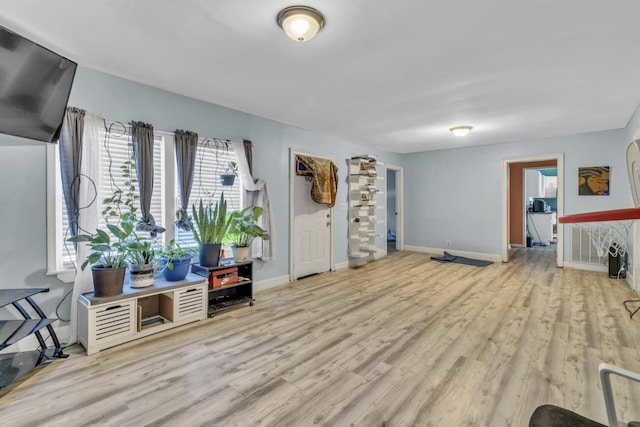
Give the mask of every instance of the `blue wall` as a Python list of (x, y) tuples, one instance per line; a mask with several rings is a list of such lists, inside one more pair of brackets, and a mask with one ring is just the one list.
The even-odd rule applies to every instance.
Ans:
[[(288, 276), (289, 251), (289, 149), (294, 148), (304, 151), (335, 156), (340, 178), (336, 206), (348, 202), (346, 158), (363, 154), (376, 154), (382, 162), (401, 164), (402, 155), (371, 149), (336, 138), (319, 134), (133, 82), (79, 67), (68, 104), (102, 115), (109, 120), (126, 122), (140, 120), (153, 124), (156, 130), (172, 131), (177, 128), (192, 130), (204, 137), (243, 138), (254, 141), (254, 176), (268, 180), (275, 220), (276, 260), (267, 263), (255, 262), (256, 281)], [(48, 314), (54, 312), (55, 308), (71, 285), (62, 283), (53, 276), (46, 276), (46, 161), (45, 144), (6, 135), (0, 134), (0, 161), (1, 195), (3, 203), (0, 249), (3, 280), (0, 287), (42, 286), (52, 288), (52, 293), (39, 298)], [(347, 262), (347, 209), (335, 209), (335, 262)], [(68, 317), (69, 304), (67, 300), (60, 309), (64, 317)]]
[[(347, 211), (337, 206), (347, 202), (346, 159), (354, 155), (369, 153), (378, 155), (381, 161), (401, 166), (405, 168), (405, 240), (407, 245), (430, 248), (445, 248), (447, 239), (452, 242), (452, 249), (499, 255), (501, 246), (501, 185), (502, 162), (504, 158), (565, 152), (565, 213), (571, 213), (628, 207), (632, 204), (626, 172), (625, 152), (631, 135), (640, 125), (640, 118), (636, 113), (626, 129), (531, 141), (402, 155), (374, 150), (336, 138), (308, 131), (79, 67), (69, 105), (80, 107), (118, 121), (140, 120), (151, 123), (159, 130), (171, 131), (177, 128), (193, 130), (203, 136), (225, 138), (245, 138), (254, 141), (255, 176), (268, 180), (274, 209), (277, 257), (274, 262), (256, 264), (256, 279), (260, 281), (288, 275), (289, 243), (289, 148), (335, 156), (340, 176), (335, 215), (335, 260), (337, 264), (347, 260)], [(3, 201), (0, 244), (2, 287), (40, 286), (52, 288), (52, 292), (39, 298), (48, 314), (52, 315), (70, 285), (61, 283), (53, 276), (46, 276), (46, 164), (44, 144), (0, 134), (0, 195)], [(610, 197), (577, 197), (577, 167), (608, 164), (612, 168)], [(67, 318), (69, 309), (67, 300), (61, 307), (61, 314)]]
[[(625, 129), (578, 135), (466, 148), (427, 152), (410, 155), (405, 157), (405, 191), (406, 245), (425, 248), (446, 248), (446, 241), (452, 241), (451, 249), (495, 255), (501, 254), (501, 223), (503, 214), (501, 206), (502, 164), (504, 159), (542, 154), (565, 153), (565, 214), (630, 207), (632, 202), (626, 168), (626, 149), (628, 142)], [(610, 197), (578, 197), (577, 172), (579, 166), (611, 165)], [(565, 260), (568, 255), (568, 245), (565, 245)]]

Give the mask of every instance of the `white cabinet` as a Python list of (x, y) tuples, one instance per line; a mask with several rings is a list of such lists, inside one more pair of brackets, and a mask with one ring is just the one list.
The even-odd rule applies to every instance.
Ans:
[(383, 193), (380, 188), (384, 188), (384, 174), (377, 169), (384, 165), (377, 161), (375, 156), (371, 155), (355, 157), (349, 160), (349, 257), (356, 258), (366, 258), (377, 252), (376, 239), (381, 238), (382, 234), (377, 231), (377, 225), (383, 223)]
[(555, 221), (555, 213), (529, 213), (529, 233), (532, 237), (532, 242), (544, 245), (549, 245), (553, 238), (553, 225)]
[(557, 198), (557, 176), (543, 176), (542, 178), (543, 196), (540, 197), (551, 198)]
[(89, 293), (80, 296), (78, 310), (78, 329), (79, 341), (86, 349), (88, 354), (191, 322), (207, 318), (208, 298), (207, 280), (203, 277), (191, 274), (184, 281), (168, 282), (162, 279), (156, 278), (153, 285), (147, 288), (134, 289), (126, 284), (121, 295), (98, 298)]
[(543, 185), (542, 174), (537, 170), (525, 170), (525, 187), (526, 191), (525, 198), (537, 198), (544, 197), (544, 189)]
[(539, 170), (525, 170), (525, 198), (557, 198), (557, 176), (549, 176), (543, 175)]

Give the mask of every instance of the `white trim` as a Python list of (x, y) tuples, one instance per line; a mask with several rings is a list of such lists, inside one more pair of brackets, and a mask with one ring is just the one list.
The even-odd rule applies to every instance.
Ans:
[[(163, 137), (164, 145), (162, 148), (161, 165), (164, 183), (162, 202), (164, 210), (164, 216), (163, 220), (165, 229), (164, 238), (165, 244), (176, 238), (175, 228), (175, 214), (177, 210), (178, 199), (180, 196), (177, 188), (176, 175), (177, 164), (175, 160), (175, 134), (169, 132), (155, 131), (155, 134)], [(167, 194), (170, 188), (172, 198)], [(173, 161), (167, 161), (167, 159), (173, 159)]]
[(57, 258), (55, 255), (56, 249), (56, 229), (55, 188), (55, 148), (57, 148), (57, 144), (46, 144), (46, 175), (47, 179), (46, 186), (46, 241), (47, 255), (46, 259), (47, 267), (47, 274), (53, 274), (57, 272), (56, 262)]
[(502, 260), (500, 254), (495, 254), (475, 252), (464, 251), (454, 250), (439, 248), (430, 248), (426, 247), (414, 246), (407, 245), (404, 250), (431, 254), (437, 256), (442, 256), (445, 251), (453, 255), (488, 261), (497, 262), (501, 262)]
[(259, 281), (253, 283), (253, 292), (261, 292), (270, 289), (289, 284), (291, 282), (288, 275), (284, 275), (273, 278)]
[[(299, 149), (290, 148), (289, 177), (289, 235), (290, 239), (289, 246), (289, 281), (292, 282), (295, 280), (295, 259), (294, 248), (295, 244), (294, 227), (295, 218), (294, 217), (294, 198), (295, 160), (296, 155), (310, 156), (328, 160), (335, 162), (335, 156), (329, 156), (303, 151)], [(335, 252), (334, 245), (334, 208), (329, 208), (330, 220), (330, 271), (334, 271), (335, 267), (334, 256)]]
[(342, 261), (344, 262), (340, 262), (335, 265), (335, 269), (336, 271), (338, 270), (345, 269), (349, 268), (349, 261)]
[(629, 271), (627, 271), (626, 280), (627, 284), (634, 290), (637, 291), (639, 290), (634, 287), (635, 286), (634, 281), (634, 275)]
[[(396, 250), (401, 251), (405, 249), (404, 242), (404, 168), (400, 166), (390, 164), (386, 166), (385, 173), (385, 186), (387, 177), (386, 171), (391, 170), (395, 172), (396, 210), (397, 213), (396, 218)], [(387, 209), (385, 208), (385, 234), (388, 229), (388, 220), (386, 215)], [(386, 248), (386, 234), (384, 235), (385, 246)], [(385, 198), (385, 206), (386, 208), (386, 196)]]
[[(503, 158), (502, 177), (502, 188), (501, 219), (502, 223), (501, 252), (501, 257), (503, 262), (509, 262), (508, 252), (509, 248), (508, 235), (508, 218), (509, 176), (509, 164), (516, 163), (531, 162), (549, 160), (555, 160), (558, 177), (557, 204), (557, 216), (558, 218), (564, 215), (564, 153), (553, 153), (549, 154), (545, 154), (508, 158)], [(559, 268), (564, 266), (564, 226), (557, 226), (557, 233), (556, 258), (556, 264)]]
[[(640, 283), (638, 283), (640, 280), (640, 247), (634, 243), (636, 242), (640, 242), (640, 226), (639, 221), (634, 221), (632, 227), (632, 245), (631, 268), (627, 268), (627, 280), (633, 290), (640, 291)], [(639, 278), (639, 280), (634, 280), (634, 278)]]
[(582, 263), (568, 261), (564, 263), (563, 267), (570, 268), (578, 270), (596, 272), (608, 272), (608, 268), (606, 265), (598, 264)]

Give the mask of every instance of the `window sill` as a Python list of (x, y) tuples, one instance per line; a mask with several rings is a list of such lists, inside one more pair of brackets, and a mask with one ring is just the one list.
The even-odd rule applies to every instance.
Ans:
[(66, 271), (52, 272), (47, 272), (46, 275), (51, 276), (56, 275), (57, 279), (64, 283), (72, 283), (75, 281), (76, 271), (74, 270), (64, 270)]

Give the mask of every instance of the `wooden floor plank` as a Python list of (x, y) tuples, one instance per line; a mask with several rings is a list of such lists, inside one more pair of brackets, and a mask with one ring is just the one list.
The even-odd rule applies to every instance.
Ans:
[[(512, 250), (510, 263), (495, 263), (486, 267), (436, 263), (427, 253), (399, 252), (357, 268), (322, 274), (256, 294), (256, 306), (239, 308), (202, 321), (87, 356), (79, 345), (67, 349), (71, 357), (53, 362), (0, 391), (0, 425), (23, 426), (145, 425), (234, 426), (406, 426), (419, 425), (524, 426), (535, 408), (548, 402), (571, 409), (604, 423), (606, 419), (597, 372), (598, 362), (607, 362), (640, 372), (640, 314), (631, 320), (621, 301), (639, 298), (623, 280), (609, 279), (606, 274), (556, 268), (554, 247)], [(615, 379), (614, 388), (621, 419), (640, 419), (640, 388)]]

